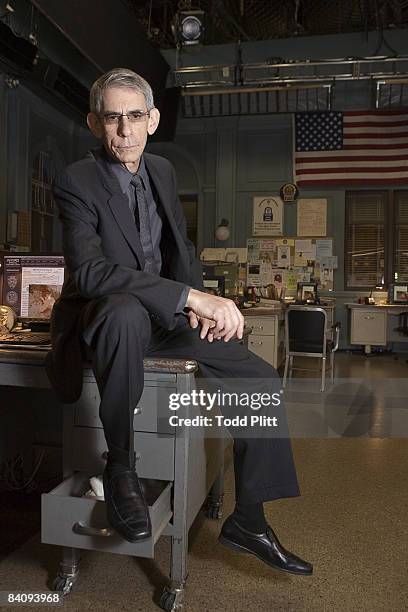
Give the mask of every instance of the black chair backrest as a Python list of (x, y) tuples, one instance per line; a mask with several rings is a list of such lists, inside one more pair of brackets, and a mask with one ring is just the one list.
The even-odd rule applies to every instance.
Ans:
[(323, 353), (323, 347), (326, 316), (322, 310), (311, 307), (304, 309), (289, 308), (287, 315), (288, 319), (289, 350), (296, 352), (309, 352)]

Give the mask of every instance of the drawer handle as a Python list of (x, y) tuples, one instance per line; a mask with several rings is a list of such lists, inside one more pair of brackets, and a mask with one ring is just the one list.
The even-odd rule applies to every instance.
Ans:
[(134, 409), (134, 413), (135, 415), (143, 413), (142, 412), (142, 408), (139, 406)]
[(366, 315), (368, 316), (364, 316), (364, 319), (369, 320), (374, 319), (372, 318), (374, 317), (370, 316)]
[(258, 344), (259, 345), (263, 345), (263, 342), (261, 341), (256, 342), (252, 341), (251, 342), (252, 345)]
[[(106, 462), (108, 455), (108, 451), (104, 451), (101, 455), (102, 459), (104, 459)], [(137, 451), (135, 453), (135, 457), (136, 461), (141, 459), (141, 453)]]
[(73, 531), (77, 534), (81, 535), (94, 536), (100, 536), (109, 537), (114, 535), (115, 531), (111, 528), (96, 528), (85, 525), (81, 522), (76, 522), (73, 526)]

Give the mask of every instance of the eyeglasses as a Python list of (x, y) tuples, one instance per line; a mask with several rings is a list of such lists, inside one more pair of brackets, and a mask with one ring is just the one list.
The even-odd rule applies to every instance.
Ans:
[(135, 111), (126, 114), (112, 113), (108, 113), (101, 116), (101, 118), (105, 125), (113, 126), (117, 126), (121, 118), (126, 117), (130, 123), (140, 123), (144, 120), (146, 116), (150, 118), (150, 111), (144, 111), (146, 112), (139, 111)]

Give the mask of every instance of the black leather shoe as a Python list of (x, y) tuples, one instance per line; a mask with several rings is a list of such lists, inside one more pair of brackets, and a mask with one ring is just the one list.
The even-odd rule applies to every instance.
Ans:
[(290, 552), (284, 549), (278, 540), (272, 529), (268, 525), (265, 533), (255, 533), (247, 530), (241, 526), (230, 516), (226, 520), (223, 524), (219, 538), (219, 542), (225, 546), (233, 550), (254, 554), (257, 558), (276, 569), (287, 572), (300, 575), (311, 575), (313, 572), (313, 566)]
[(135, 470), (131, 468), (117, 464), (111, 467), (108, 462), (105, 468), (103, 475), (103, 483), (108, 522), (123, 538), (132, 543), (152, 537), (151, 536), (151, 523), (148, 508)]

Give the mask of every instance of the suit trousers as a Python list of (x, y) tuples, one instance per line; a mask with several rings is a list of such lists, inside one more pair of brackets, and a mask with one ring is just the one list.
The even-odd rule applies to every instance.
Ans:
[[(144, 357), (164, 357), (193, 359), (198, 362), (200, 374), (214, 386), (214, 381), (219, 381), (221, 390), (237, 388), (238, 383), (242, 382), (248, 394), (268, 389), (272, 393), (279, 393), (281, 386), (278, 374), (272, 366), (248, 350), (246, 346), (234, 341), (215, 341), (211, 343), (199, 337), (200, 328), (192, 329), (187, 318), (179, 314), (176, 326), (170, 332), (152, 322), (146, 309), (137, 298), (129, 294), (113, 294), (92, 300), (85, 306), (81, 314), (81, 333), (85, 348), (92, 358), (92, 365), (101, 398), (100, 417), (104, 430), (110, 457), (128, 466), (134, 466), (133, 429), (134, 410), (143, 392), (144, 379), (143, 362)], [(279, 406), (279, 434), (270, 436), (271, 428), (253, 427), (247, 430), (232, 426), (228, 428), (234, 441), (233, 450), (236, 502), (247, 504), (300, 495), (288, 431), (283, 400)], [(222, 414), (229, 417), (251, 411), (247, 406), (243, 408), (236, 405), (220, 407)]]

